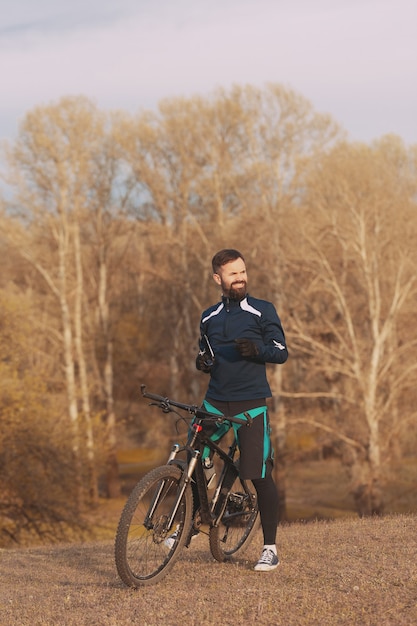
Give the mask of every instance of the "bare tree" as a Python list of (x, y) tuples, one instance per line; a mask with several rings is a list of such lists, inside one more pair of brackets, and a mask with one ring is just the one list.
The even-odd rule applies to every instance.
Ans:
[(162, 104), (160, 114), (143, 114), (134, 120), (127, 119), (120, 133), (125, 162), (138, 191), (137, 217), (142, 226), (136, 232), (147, 241), (146, 252), (140, 244), (136, 247), (141, 250), (141, 271), (148, 275), (148, 281), (158, 289), (158, 297), (148, 302), (148, 306), (153, 306), (158, 325), (154, 332), (164, 350), (164, 357), (170, 368), (170, 394), (178, 394), (180, 388), (188, 387), (189, 375), (196, 343), (195, 333), (198, 327), (196, 291), (191, 288), (191, 279), (196, 262), (201, 263), (201, 255), (197, 253), (202, 241), (205, 247), (207, 243), (204, 233), (193, 218), (192, 209), (195, 192), (195, 181), (198, 176), (199, 165), (196, 161), (193, 143), (198, 134), (194, 124), (197, 118), (191, 102), (173, 101)]
[(134, 223), (128, 215), (131, 210), (130, 197), (136, 186), (121, 169), (119, 126), (118, 116), (112, 116), (98, 139), (99, 147), (94, 156), (87, 204), (83, 213), (84, 253), (84, 261), (88, 268), (89, 301), (88, 312), (88, 326), (95, 339), (95, 349), (91, 355), (94, 365), (106, 432), (105, 439), (106, 490), (109, 497), (117, 497), (120, 493), (120, 484), (116, 454), (116, 417), (114, 393), (114, 345), (115, 341), (114, 318), (118, 309), (119, 291), (117, 285), (124, 267), (124, 258), (134, 231)]
[(298, 421), (313, 424), (343, 443), (344, 460), (352, 479), (352, 489), (359, 514), (382, 513), (384, 506), (383, 484), (392, 436), (416, 417), (415, 410), (404, 414), (395, 411), (402, 397), (414, 383), (417, 366), (413, 355), (417, 342), (416, 333), (401, 324), (406, 308), (416, 295), (415, 256), (408, 231), (414, 227), (409, 219), (414, 210), (415, 172), (406, 150), (396, 138), (387, 138), (373, 146), (341, 144), (327, 156), (315, 161), (300, 214), (304, 227), (299, 241), (304, 260), (301, 264), (299, 250), (294, 257), (294, 280), (292, 310), (291, 343), (306, 359), (304, 371), (307, 384), (299, 396), (331, 398), (333, 411), (315, 419), (299, 417)]
[[(288, 311), (286, 278), (288, 273), (287, 250), (294, 242), (292, 216), (297, 212), (300, 190), (299, 177), (304, 171), (304, 163), (313, 155), (323, 153), (343, 136), (343, 132), (331, 117), (315, 111), (311, 103), (301, 95), (278, 84), (270, 84), (263, 90), (235, 87), (232, 95), (245, 111), (245, 135), (247, 139), (245, 188), (241, 192), (243, 210), (234, 228), (239, 234), (237, 247), (245, 246), (246, 241), (250, 242), (247, 252), (250, 270), (250, 281), (260, 293), (274, 302), (282, 316)], [(281, 520), (286, 518), (286, 446), (287, 420), (284, 405), (281, 401), (283, 378), (290, 378), (285, 374), (286, 368), (270, 367), (269, 376), (273, 393), (271, 407), (276, 453), (276, 476), (279, 493)], [(284, 328), (287, 322), (283, 318)]]
[[(24, 231), (16, 228), (12, 239), (24, 258), (28, 260), (44, 279), (46, 284), (57, 299), (60, 309), (64, 363), (69, 415), (73, 433), (73, 451), (78, 470), (77, 474), (81, 490), (82, 472), (80, 421), (78, 400), (82, 395), (83, 419), (86, 424), (88, 459), (90, 470), (90, 493), (94, 499), (96, 493), (94, 463), (94, 450), (89, 399), (89, 389), (82, 336), (82, 308), (83, 280), (79, 226), (79, 220), (87, 199), (91, 158), (102, 121), (88, 100), (67, 98), (62, 100), (59, 104), (35, 109), (27, 115), (23, 122), (16, 142), (8, 152), (11, 176), (16, 189), (15, 206), (19, 207), (20, 216), (31, 229), (30, 241)], [(81, 386), (77, 381), (76, 370), (80, 375)]]

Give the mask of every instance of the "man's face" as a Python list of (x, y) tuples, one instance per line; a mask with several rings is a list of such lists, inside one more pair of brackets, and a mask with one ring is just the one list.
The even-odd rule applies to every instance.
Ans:
[(220, 268), (219, 273), (213, 275), (215, 282), (221, 286), (224, 297), (225, 296), (235, 300), (240, 300), (246, 295), (247, 287), (247, 275), (245, 263), (243, 259), (239, 258), (224, 265)]

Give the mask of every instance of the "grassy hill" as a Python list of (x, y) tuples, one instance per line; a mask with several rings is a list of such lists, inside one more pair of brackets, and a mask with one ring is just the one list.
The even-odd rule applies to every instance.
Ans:
[(135, 590), (127, 589), (118, 578), (114, 565), (112, 541), (7, 550), (0, 551), (0, 626), (132, 626), (209, 626), (216, 624), (227, 626), (255, 624), (259, 626), (349, 625), (408, 626), (417, 624), (417, 515), (389, 515), (381, 518), (345, 519), (283, 525), (279, 531), (280, 568), (270, 573), (259, 573), (252, 571), (262, 544), (261, 535), (257, 536), (245, 555), (230, 563), (218, 564), (210, 555), (207, 537), (200, 534), (190, 548), (185, 550), (169, 576), (160, 584)]

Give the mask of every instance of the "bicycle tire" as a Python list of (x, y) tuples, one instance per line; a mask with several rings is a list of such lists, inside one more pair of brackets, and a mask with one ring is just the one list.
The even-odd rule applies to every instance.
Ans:
[[(115, 538), (115, 559), (117, 571), (121, 579), (127, 586), (135, 588), (145, 585), (157, 583), (165, 576), (175, 563), (191, 531), (193, 504), (192, 490), (187, 485), (171, 527), (167, 528), (166, 523), (176, 498), (182, 473), (181, 469), (173, 465), (164, 465), (153, 470), (141, 479), (130, 494), (121, 515)], [(147, 519), (151, 503), (157, 498), (155, 509), (149, 521)], [(165, 542), (176, 531), (176, 538), (172, 547), (167, 546)]]
[(242, 480), (237, 477), (229, 495), (223, 516), (219, 525), (211, 527), (209, 531), (209, 542), (211, 554), (217, 561), (222, 562), (238, 554), (242, 554), (249, 545), (260, 525), (260, 520), (258, 510), (256, 492), (251, 482)]

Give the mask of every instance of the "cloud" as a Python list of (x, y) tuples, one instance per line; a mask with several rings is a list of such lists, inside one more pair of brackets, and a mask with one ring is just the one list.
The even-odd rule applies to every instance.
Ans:
[(0, 37), (14, 37), (28, 34), (41, 33), (45, 35), (49, 33), (70, 30), (81, 25), (92, 26), (117, 18), (132, 7), (134, 3), (124, 0), (117, 2), (110, 0), (104, 0), (100, 3), (96, 0), (72, 0), (68, 2), (56, 0), (38, 0), (34, 2), (27, 0), (16, 0), (8, 4), (7, 11), (3, 12), (0, 30)]
[(414, 0), (168, 0), (73, 0), (69, 2), (17, 0), (5, 13), (0, 34), (0, 70), (4, 78), (0, 106), (0, 135), (10, 132), (10, 127), (29, 109), (69, 94), (83, 94), (98, 102), (100, 106), (133, 110), (155, 107), (161, 98), (211, 92), (217, 86), (228, 87), (234, 83), (262, 85), (268, 82), (278, 82), (292, 87), (310, 99), (317, 108), (329, 112), (358, 138), (365, 139), (399, 129), (407, 141), (417, 141), (417, 131), (412, 110), (417, 106), (416, 62), (417, 48), (414, 25), (417, 12)]

